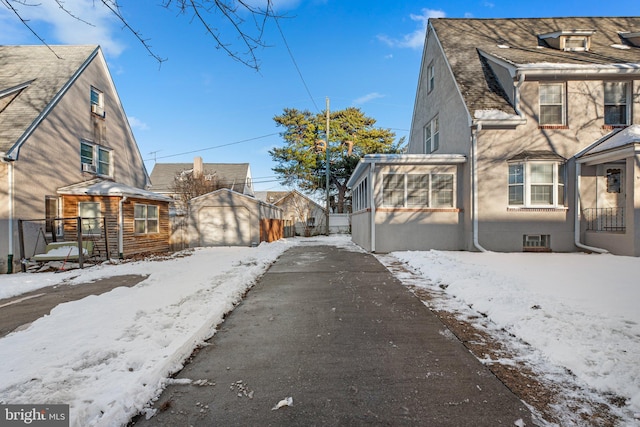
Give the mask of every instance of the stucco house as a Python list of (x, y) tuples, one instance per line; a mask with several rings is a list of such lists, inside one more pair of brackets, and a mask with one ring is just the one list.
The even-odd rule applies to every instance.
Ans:
[(429, 19), (416, 95), (407, 155), (365, 155), (347, 183), (353, 192), (352, 234), (355, 242), (369, 251), (419, 250), (570, 251), (608, 252), (640, 257), (640, 17), (509, 19)]
[[(103, 234), (123, 237), (109, 243), (110, 253), (104, 256), (123, 256), (169, 247), (166, 229), (168, 199), (146, 191), (149, 178), (100, 46), (0, 46), (0, 272), (17, 271), (20, 242), (29, 249), (29, 255), (43, 249), (46, 241), (65, 239), (71, 223), (77, 216), (94, 219), (103, 217), (120, 218), (106, 223), (112, 228)], [(18, 220), (24, 220), (29, 226), (23, 228), (24, 235), (19, 239)], [(95, 236), (98, 228), (89, 228), (86, 234)], [(75, 217), (63, 221), (66, 214)]]
[(255, 197), (264, 202), (269, 203), (282, 208), (285, 226), (292, 228), (292, 235), (308, 236), (326, 233), (326, 209), (310, 198), (296, 190), (288, 191), (264, 191), (255, 193)]

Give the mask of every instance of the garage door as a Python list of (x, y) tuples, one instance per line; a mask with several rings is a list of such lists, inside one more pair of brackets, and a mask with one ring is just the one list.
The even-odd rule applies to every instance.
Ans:
[(251, 232), (250, 211), (243, 207), (204, 207), (199, 210), (199, 215), (198, 215), (200, 235), (200, 244), (203, 246), (222, 246), (226, 245), (241, 246), (251, 246)]

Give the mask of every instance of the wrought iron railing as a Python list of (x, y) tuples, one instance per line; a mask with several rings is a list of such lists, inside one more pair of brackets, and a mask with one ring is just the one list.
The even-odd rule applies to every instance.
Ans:
[(597, 231), (621, 232), (625, 231), (625, 221), (624, 208), (619, 207), (617, 208), (588, 208), (583, 210), (583, 214), (587, 224), (587, 230)]

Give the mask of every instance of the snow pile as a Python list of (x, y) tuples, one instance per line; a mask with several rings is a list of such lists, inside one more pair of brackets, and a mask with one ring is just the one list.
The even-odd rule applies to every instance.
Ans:
[(163, 389), (168, 376), (182, 367), (182, 363), (198, 345), (215, 333), (216, 327), (241, 299), (244, 293), (281, 253), (296, 242), (289, 240), (260, 245), (256, 248), (232, 247), (198, 249), (191, 256), (162, 261), (136, 262), (114, 266), (108, 265), (58, 274), (17, 274), (0, 278), (0, 287), (5, 295), (16, 293), (19, 283), (24, 291), (61, 282), (81, 283), (105, 277), (128, 274), (149, 274), (148, 278), (133, 288), (121, 287), (104, 294), (62, 304), (53, 309), (50, 315), (39, 319), (24, 331), (13, 333), (0, 340), (0, 403), (70, 403), (71, 426), (107, 426), (124, 425)]
[(543, 358), (555, 365), (569, 369), (583, 382), (601, 393), (610, 393), (628, 398), (625, 413), (631, 414), (640, 412), (640, 314), (638, 303), (640, 299), (640, 258), (605, 255), (572, 254), (480, 253), (430, 251), (426, 252), (396, 252), (391, 255), (406, 263), (428, 280), (421, 284), (426, 287), (435, 287), (453, 297), (443, 300), (441, 309), (471, 310), (487, 317), (497, 330), (503, 329), (532, 346), (536, 351), (531, 357)]

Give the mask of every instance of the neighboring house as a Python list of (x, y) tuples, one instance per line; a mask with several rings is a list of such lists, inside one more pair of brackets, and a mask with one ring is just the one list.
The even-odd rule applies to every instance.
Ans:
[(368, 250), (380, 252), (427, 249), (513, 251), (609, 251), (615, 254), (640, 256), (640, 17), (607, 18), (487, 19), (429, 19), (412, 121), (408, 155), (365, 155), (348, 182), (353, 192), (352, 240)]
[(156, 163), (151, 173), (151, 190), (158, 193), (171, 197), (175, 199), (179, 199), (179, 195), (175, 194), (175, 178), (181, 176), (204, 175), (205, 178), (214, 182), (221, 188), (228, 188), (238, 193), (253, 196), (254, 194), (250, 167), (249, 163), (203, 163), (202, 157), (195, 157), (193, 164), (189, 163)]
[[(144, 191), (150, 181), (100, 46), (0, 46), (0, 272), (14, 272), (19, 264), (19, 245), (23, 242), (28, 256), (44, 248), (44, 240), (63, 239), (70, 223), (60, 220), (66, 215), (96, 218), (108, 215), (125, 218), (126, 223), (116, 222), (115, 226), (124, 225), (125, 241), (129, 239), (131, 230), (138, 237), (154, 233), (154, 240), (164, 238), (161, 230), (146, 229), (142, 233), (138, 228), (142, 217), (131, 218), (113, 198), (117, 198), (128, 209), (131, 203), (148, 205), (144, 220), (154, 220), (147, 216), (156, 212), (161, 225), (168, 200)], [(163, 248), (163, 245), (139, 245), (135, 248), (119, 247), (118, 241), (108, 242), (111, 256), (126, 255)], [(84, 187), (89, 198), (81, 203), (77, 190)], [(24, 220), (23, 239), (19, 235), (18, 219)], [(107, 235), (119, 234), (121, 229), (107, 230)], [(113, 184), (120, 185), (119, 193), (113, 194)]]
[(283, 209), (283, 217), (286, 223), (294, 228), (294, 235), (308, 236), (326, 233), (326, 209), (305, 195), (296, 190), (289, 191), (270, 191), (256, 192), (256, 198), (279, 207)]
[(262, 241), (273, 241), (282, 237), (282, 209), (249, 196), (225, 188), (191, 199), (188, 208), (188, 228), (187, 237), (190, 247), (213, 246), (256, 246)]

